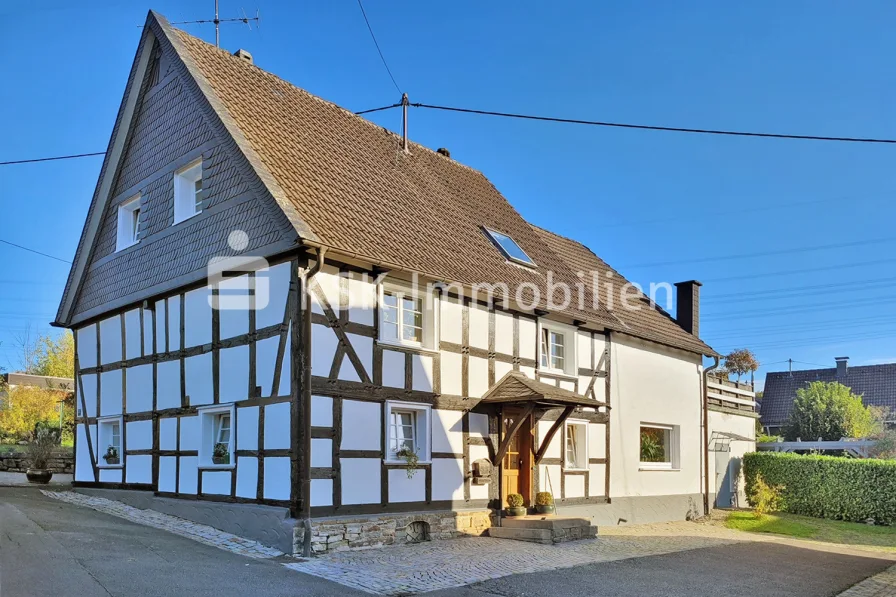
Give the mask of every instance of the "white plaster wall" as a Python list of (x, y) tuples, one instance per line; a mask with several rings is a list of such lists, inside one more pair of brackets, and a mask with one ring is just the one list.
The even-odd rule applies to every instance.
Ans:
[[(562, 471), (560, 465), (540, 465), (539, 476), (539, 487), (538, 491), (550, 491), (553, 487), (553, 492), (556, 496), (560, 496), (560, 484)], [(548, 476), (550, 477), (550, 481), (548, 481)]]
[(526, 366), (520, 366), (519, 371), (524, 375), (530, 378), (535, 379), (535, 368)]
[(349, 320), (355, 322), (367, 325), (374, 325), (374, 308), (376, 304), (376, 287), (372, 277), (366, 278), (358, 274), (353, 274), (349, 279), (348, 285), (349, 293)]
[(174, 351), (180, 349), (181, 345), (180, 327), (181, 305), (180, 296), (174, 296), (167, 299), (168, 319), (167, 334), (168, 332), (168, 351)]
[(311, 425), (318, 427), (333, 427), (333, 398), (326, 396), (312, 396), (312, 404)]
[[(695, 493), (700, 493), (701, 431), (701, 398), (700, 357), (696, 355), (625, 337), (614, 336), (612, 361), (613, 407), (611, 411), (611, 496), (650, 496)], [(642, 422), (678, 426), (680, 471), (639, 471), (640, 453), (640, 426)]]
[(290, 405), (287, 401), (282, 403), (265, 405), (264, 430), (264, 441), (266, 449), (290, 449)]
[(185, 389), (189, 404), (193, 406), (210, 404), (214, 402), (213, 385), (212, 352), (185, 358)]
[[(489, 459), (489, 454), (487, 446), (474, 445), (469, 446), (470, 461), (471, 463), (481, 459)], [(473, 500), (481, 500), (488, 499), (489, 485), (476, 485), (470, 484), (470, 498)], [(466, 474), (468, 471), (464, 471)]]
[(311, 439), (311, 467), (328, 468), (332, 466), (332, 445), (333, 441), (331, 439), (317, 438)]
[[(744, 454), (755, 451), (755, 422), (754, 418), (712, 411), (708, 412), (710, 437), (716, 432), (727, 432), (745, 437), (753, 438), (754, 441), (750, 442), (732, 440), (729, 445), (730, 452), (720, 453), (711, 450), (709, 453), (710, 491), (718, 494), (718, 481), (716, 473), (715, 458), (722, 458), (726, 460), (733, 459), (742, 459)], [(741, 478), (738, 486), (740, 490), (740, 506), (746, 505), (743, 479), (741, 470)]]
[(433, 374), (433, 357), (426, 355), (420, 355), (414, 354), (411, 359), (412, 367), (412, 389), (419, 391), (432, 392), (434, 387)]
[(513, 370), (513, 364), (495, 360), (495, 382), (499, 381), (508, 373)]
[(469, 396), (476, 398), (480, 397), (489, 389), (488, 378), (488, 359), (470, 356), (468, 360), (468, 388)]
[(469, 307), (469, 336), (470, 346), (483, 349), (488, 350), (489, 346), (488, 337), (489, 328), (488, 321), (488, 311), (487, 307), (473, 303)]
[(156, 342), (156, 352), (163, 353), (167, 351), (167, 343), (168, 337), (166, 323), (166, 300), (163, 299), (156, 302), (154, 308), (154, 319)]
[(469, 433), (470, 437), (488, 437), (488, 416), (480, 413), (469, 413)]
[(323, 506), (331, 506), (333, 502), (333, 479), (312, 479), (310, 483), (310, 499), (312, 507)]
[(125, 378), (127, 397), (127, 411), (130, 413), (145, 412), (152, 410), (153, 379), (153, 365), (147, 364), (126, 369), (124, 374)]
[[(347, 336), (359, 359), (368, 377), (372, 379), (373, 375), (373, 338), (348, 333)], [(342, 371), (346, 371), (346, 365), (350, 370), (350, 378), (354, 381), (361, 381), (356, 371), (347, 357), (343, 361)], [(349, 379), (348, 376), (343, 379)], [(343, 378), (341, 374), (339, 378)]]
[(152, 455), (126, 455), (126, 477), (125, 481), (128, 483), (152, 483)]
[(254, 406), (250, 407), (238, 408), (236, 412), (237, 438), (237, 449), (242, 450), (258, 450), (258, 444), (259, 407)]
[(157, 363), (157, 408), (161, 410), (169, 408), (181, 408), (180, 361), (166, 361)]
[(122, 471), (119, 467), (115, 469), (99, 469), (99, 481), (105, 483), (122, 483)]
[(312, 375), (317, 376), (328, 377), (338, 343), (338, 339), (332, 329), (324, 325), (316, 324), (312, 326), (312, 352), (311, 356), (312, 370)]
[(591, 359), (592, 343), (590, 333), (577, 332), (577, 351), (578, 367), (589, 369), (591, 368)]
[(101, 364), (108, 364), (122, 360), (122, 348), (121, 321), (119, 315), (114, 316), (100, 321), (100, 336)]
[(425, 501), (425, 480), (426, 474), (424, 470), (417, 470), (413, 477), (409, 479), (406, 469), (388, 469), (388, 498), (390, 503)]
[(92, 324), (77, 330), (78, 358), (79, 365), (81, 369), (95, 367), (97, 364), (97, 328), (96, 324)]
[[(327, 301), (338, 315), (339, 303), (339, 282), (338, 269), (328, 265), (324, 265), (320, 272), (314, 278), (326, 297)], [(323, 310), (319, 304), (316, 293), (312, 293), (312, 312), (323, 313)]]
[(462, 308), (457, 299), (453, 298), (444, 297), (439, 301), (440, 307), (440, 341), (461, 345), (462, 341)]
[(341, 468), (342, 503), (345, 505), (379, 503), (381, 499), (381, 482), (380, 478), (381, 460), (369, 458), (342, 458), (340, 462)]
[(290, 484), (291, 480), (290, 463), (289, 457), (266, 457), (264, 460), (264, 486), (263, 490), (265, 499), (288, 500), (290, 497)]
[(452, 500), (461, 502), (464, 498), (464, 482), (463, 459), (433, 459), (432, 468), (432, 499), (436, 501)]
[[(343, 400), (343, 423), (341, 448), (347, 450), (380, 450), (382, 426), (381, 410), (382, 406), (378, 403), (349, 400)], [(343, 479), (346, 473), (343, 469)]]
[(184, 344), (186, 348), (203, 345), (212, 342), (212, 311), (209, 300), (210, 296), (210, 291), (208, 287), (204, 286), (185, 293), (184, 300)]
[(256, 286), (260, 289), (259, 282), (266, 276), (269, 288), (269, 300), (267, 305), (256, 310), (256, 328), (258, 329), (283, 323), (288, 295), (291, 273), (291, 262), (285, 262), (256, 272)]
[(149, 355), (154, 353), (154, 316), (153, 311), (146, 309), (148, 310), (144, 310), (143, 325), (143, 346), (144, 354)]
[[(151, 420), (133, 421), (126, 423), (126, 450), (148, 450), (152, 449), (153, 439), (153, 424)], [(127, 465), (130, 466), (130, 460)]]
[(126, 359), (132, 359), (142, 356), (142, 341), (140, 315), (140, 308), (125, 312), (124, 316), (125, 326), (125, 333)]
[[(249, 333), (249, 309), (221, 308), (219, 314), (220, 338), (224, 340)], [(221, 305), (230, 307), (230, 296), (235, 304), (237, 298), (242, 298), (248, 305), (248, 274), (221, 281), (218, 285)]]
[(524, 317), (519, 317), (519, 340), (520, 344), (519, 351), (520, 358), (536, 359), (536, 353), (537, 325), (535, 321)]
[(176, 491), (177, 457), (159, 457), (159, 468), (158, 491), (173, 493)]
[(432, 452), (438, 452), (458, 454), (463, 453), (463, 445), (462, 420), (463, 412), (459, 411), (455, 411), (432, 409)]
[(198, 457), (180, 457), (179, 484), (179, 493), (186, 494), (196, 494), (198, 490)]
[(382, 382), (383, 386), (404, 389), (405, 367), (405, 353), (391, 350), (383, 350), (383, 361)]
[(202, 486), (202, 490), (203, 494), (220, 495), (230, 495), (231, 481), (231, 471), (203, 471)]
[[(77, 426), (77, 448), (75, 468), (75, 481), (95, 481), (91, 460), (90, 451), (88, 448), (87, 430), (82, 423)], [(96, 424), (90, 426), (91, 445), (96, 445), (97, 441), (96, 434)]]
[(199, 420), (199, 416), (186, 416), (180, 418), (180, 449), (183, 451), (199, 451), (200, 443), (201, 438)]
[(122, 369), (104, 372), (100, 376), (100, 396), (101, 400), (100, 407), (100, 416), (122, 414)]
[[(93, 417), (98, 416), (96, 412), (98, 391), (98, 376), (95, 374), (81, 375), (81, 384), (84, 390), (84, 400), (87, 417)], [(77, 407), (81, 408), (80, 396)], [(76, 391), (80, 391), (79, 387)]]
[[(562, 458), (561, 441), (561, 432), (559, 429), (552, 439), (545, 454), (545, 458)], [(542, 420), (537, 423), (537, 431), (538, 445), (541, 445), (542, 441), (555, 421), (546, 421)]]
[(571, 391), (576, 391), (576, 387), (575, 382), (566, 380), (558, 380), (557, 386), (564, 389)]
[(593, 497), (598, 496), (605, 496), (605, 488), (606, 468), (606, 464), (590, 464), (589, 469), (590, 473), (589, 478), (589, 496)]
[(589, 458), (606, 458), (606, 425), (600, 424), (592, 423), (588, 425), (588, 446)]
[(500, 354), (513, 355), (513, 315), (496, 309), (495, 314), (495, 351)]
[(170, 417), (172, 418), (163, 418), (159, 419), (159, 444), (160, 450), (177, 450), (177, 432), (178, 434), (177, 424), (178, 418)]
[(462, 356), (456, 353), (441, 351), (441, 394), (460, 396), (462, 391)]
[(237, 462), (236, 475), (237, 473), (236, 496), (246, 498), (256, 499), (257, 494), (258, 472), (258, 459), (253, 457), (238, 457)]
[(219, 366), (219, 382), (220, 402), (227, 403), (249, 399), (249, 357), (250, 353), (248, 345), (219, 350), (220, 361)]
[[(256, 384), (261, 386), (261, 397), (269, 397), (273, 394), (271, 392), (276, 363), (277, 356), (279, 345), (279, 337), (276, 336), (256, 342)], [(284, 362), (288, 361), (289, 352), (284, 351)], [(286, 395), (290, 394), (287, 390)]]

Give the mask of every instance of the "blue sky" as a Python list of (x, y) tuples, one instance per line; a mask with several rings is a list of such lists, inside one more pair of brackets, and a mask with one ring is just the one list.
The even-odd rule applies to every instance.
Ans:
[[(430, 147), (449, 147), (454, 158), (484, 172), (528, 220), (583, 242), (633, 280), (641, 282), (698, 279), (704, 281), (702, 336), (720, 351), (751, 346), (770, 371), (783, 368), (785, 359), (833, 366), (833, 356), (850, 355), (852, 364), (896, 361), (894, 302), (896, 243), (892, 146), (733, 138), (526, 122), (415, 109), (410, 112), (410, 137)], [(889, 64), (896, 51), (892, 28), (896, 6), (887, 2), (756, 2), (752, 3), (426, 2), (367, 0), (364, 5), (395, 78), (413, 101), (485, 109), (648, 124), (847, 136), (896, 138), (896, 73)], [(129, 1), (6, 3), (0, 9), (0, 105), (4, 106), (0, 161), (105, 150), (147, 9), (151, 7), (174, 21), (209, 18), (213, 0), (165, 0), (150, 5)], [(244, 25), (222, 25), (222, 47), (249, 49), (260, 67), (355, 111), (392, 103), (399, 97), (381, 64), (355, 0), (306, 3), (266, 0), (251, 4), (221, 0), (222, 18), (261, 9), (262, 28), (250, 32)], [(101, 162), (99, 157), (51, 163), (0, 167), (0, 238), (72, 259)], [(16, 367), (15, 336), (26, 330), (48, 331), (68, 270), (66, 265), (0, 244), (0, 365)], [(373, 121), (397, 130), (399, 111), (371, 115)], [(213, 42), (213, 27), (190, 25), (186, 30)]]

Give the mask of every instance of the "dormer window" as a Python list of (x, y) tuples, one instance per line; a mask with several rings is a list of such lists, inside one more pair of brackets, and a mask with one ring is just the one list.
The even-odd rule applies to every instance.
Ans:
[(123, 202), (118, 209), (117, 238), (116, 247), (116, 251), (120, 251), (135, 244), (139, 241), (141, 204), (139, 195)]
[(202, 211), (202, 161), (200, 160), (189, 165), (175, 174), (174, 189), (174, 225), (194, 216)]
[(531, 267), (536, 267), (535, 263), (517, 243), (514, 239), (507, 235), (485, 227), (482, 228), (485, 233), (506, 259), (513, 262)]

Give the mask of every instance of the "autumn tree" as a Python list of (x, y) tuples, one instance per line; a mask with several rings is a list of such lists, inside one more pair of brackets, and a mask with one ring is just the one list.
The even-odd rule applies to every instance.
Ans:
[(27, 335), (20, 339), (24, 372), (33, 375), (68, 378), (74, 378), (74, 340), (71, 332), (66, 330), (54, 338), (49, 335), (39, 335), (33, 340)]
[(738, 382), (742, 375), (754, 372), (759, 368), (760, 364), (751, 350), (745, 348), (732, 351), (724, 357), (724, 369), (729, 373), (737, 374)]
[(850, 388), (837, 382), (825, 382), (815, 381), (805, 387), (797, 389), (797, 395), (792, 407), (788, 424), (785, 430), (785, 437), (789, 442), (798, 439), (814, 441), (820, 438), (824, 441), (836, 441), (842, 438), (864, 438), (873, 436), (879, 433), (882, 427), (882, 418), (878, 412), (864, 405), (860, 396), (853, 394)]
[(65, 396), (64, 392), (54, 391), (28, 386), (18, 386), (8, 389), (7, 408), (0, 410), (0, 440), (12, 441), (27, 440), (31, 438), (37, 425), (41, 423), (54, 424), (58, 427), (58, 404)]

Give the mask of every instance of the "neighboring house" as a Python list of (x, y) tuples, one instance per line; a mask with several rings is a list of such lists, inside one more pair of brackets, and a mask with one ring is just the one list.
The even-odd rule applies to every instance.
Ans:
[[(890, 411), (890, 417), (896, 414), (896, 363), (849, 367), (847, 357), (836, 357), (835, 366), (830, 368), (767, 373), (763, 398), (761, 404), (761, 425), (771, 434), (781, 434), (788, 421), (797, 390), (815, 381), (830, 382), (838, 382), (850, 388), (854, 394), (860, 395), (864, 404), (870, 406), (884, 407)], [(801, 438), (805, 440), (813, 440), (818, 438)]]
[(74, 390), (74, 380), (70, 378), (62, 378), (58, 377), (34, 375), (18, 372), (0, 374), (0, 409), (12, 407), (12, 402), (8, 389), (13, 389), (20, 386), (57, 390), (68, 393), (70, 397)]
[[(163, 17), (149, 13), (56, 322), (75, 331), (79, 398), (75, 482), (78, 487), (136, 490), (167, 497), (219, 502), (232, 518), (245, 514), (234, 502), (286, 507), (292, 516), (330, 525), (352, 524), (351, 536), (315, 542), (315, 549), (383, 543), (379, 526), (399, 530), (430, 521), (433, 538), (482, 531), (515, 491), (532, 505), (536, 491), (552, 490), (562, 514), (590, 516), (598, 524), (676, 519), (700, 513), (717, 491), (706, 450), (724, 451), (732, 441), (750, 444), (755, 414), (726, 392), (704, 412), (703, 357), (717, 354), (698, 337), (699, 283), (681, 282), (675, 319), (639, 295), (637, 312), (610, 302), (612, 289), (604, 283), (593, 293), (576, 274), (584, 271), (619, 285), (626, 281), (583, 245), (527, 223), (481, 173), (401, 137), (256, 68), (246, 51), (232, 55), (169, 26)], [(552, 310), (544, 299), (523, 305), (550, 276), (575, 292), (573, 305)], [(480, 282), (528, 289), (526, 296), (488, 303), (468, 294)], [(110, 446), (122, 455), (118, 461), (103, 459)], [(430, 285), (412, 286), (414, 276)]]

